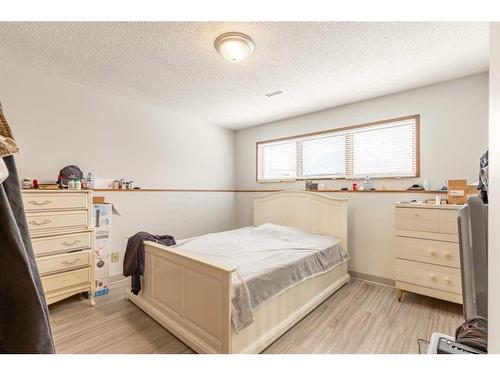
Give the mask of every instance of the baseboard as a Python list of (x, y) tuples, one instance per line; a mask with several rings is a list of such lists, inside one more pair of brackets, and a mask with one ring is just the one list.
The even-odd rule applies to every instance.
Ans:
[(395, 287), (395, 280), (390, 279), (377, 276), (358, 272), (350, 270), (349, 269), (349, 274), (350, 274), (352, 278), (361, 280), (377, 284), (380, 284), (386, 286)]

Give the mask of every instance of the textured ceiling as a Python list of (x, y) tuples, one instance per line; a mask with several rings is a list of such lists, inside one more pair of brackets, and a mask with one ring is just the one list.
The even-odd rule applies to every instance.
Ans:
[[(207, 122), (233, 129), (237, 129), (464, 76), (488, 70), (488, 23), (420, 23), (268, 22), (234, 23), (217, 22), (89, 23), (69, 23), (0, 23), (0, 60), (23, 65), (76, 82), (134, 99), (153, 103), (177, 112), (199, 117)], [(230, 31), (246, 32), (255, 42), (257, 48), (251, 57), (237, 65), (227, 62), (214, 50), (213, 41), (218, 35)], [(268, 98), (264, 94), (282, 89), (284, 94)]]

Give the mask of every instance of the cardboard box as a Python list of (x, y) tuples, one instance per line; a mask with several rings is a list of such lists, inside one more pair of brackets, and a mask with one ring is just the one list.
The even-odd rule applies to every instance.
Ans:
[(105, 201), (105, 197), (103, 196), (93, 196), (93, 204), (103, 204), (107, 203)]
[(468, 189), (467, 180), (448, 180), (448, 195), (447, 199), (449, 204), (467, 204), (467, 197)]
[(478, 186), (476, 185), (468, 185), (468, 196), (471, 196), (478, 195)]
[(108, 293), (109, 271), (111, 256), (111, 228), (113, 209), (112, 204), (104, 203), (93, 205), (93, 221), (95, 229), (94, 245), (95, 253), (94, 275), (95, 285), (95, 296), (103, 295)]

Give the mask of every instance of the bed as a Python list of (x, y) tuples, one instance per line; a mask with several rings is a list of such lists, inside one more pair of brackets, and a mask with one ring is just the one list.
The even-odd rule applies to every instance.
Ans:
[[(347, 233), (348, 200), (305, 191), (290, 191), (275, 193), (254, 199), (254, 227), (247, 228), (178, 241), (179, 245), (175, 247), (167, 247), (151, 242), (145, 242), (145, 268), (141, 292), (137, 295), (127, 292), (128, 298), (163, 326), (198, 353), (259, 353), (348, 281), (347, 258), (340, 252), (348, 250)], [(261, 234), (276, 236), (276, 232), (287, 241), (286, 231), (290, 231), (290, 236), (299, 235), (302, 242), (302, 232), (319, 250), (340, 253), (340, 259), (330, 265), (321, 258), (315, 264), (306, 249), (303, 257), (298, 257), (289, 272), (293, 274), (312, 268), (317, 263), (319, 268), (308, 274), (300, 281), (287, 281), (285, 287), (278, 291), (270, 289), (267, 299), (258, 297), (262, 292), (262, 280), (275, 280), (276, 274), (267, 270), (257, 273), (260, 278), (253, 288), (251, 281), (267, 258), (260, 256), (250, 261), (261, 264), (245, 271), (233, 265), (230, 252), (225, 253), (225, 262), (211, 255), (210, 246), (230, 249), (231, 240), (237, 245), (238, 240)], [(322, 253), (318, 251), (312, 255), (316, 260)], [(207, 247), (206, 251), (199, 252), (201, 244)], [(272, 248), (280, 247), (282, 243), (276, 242)], [(249, 299), (243, 292), (246, 288), (249, 293)], [(259, 249), (259, 254), (270, 249)], [(283, 259), (274, 257), (275, 263)], [(241, 257), (246, 255), (240, 250)], [(235, 252), (240, 248), (235, 246)]]

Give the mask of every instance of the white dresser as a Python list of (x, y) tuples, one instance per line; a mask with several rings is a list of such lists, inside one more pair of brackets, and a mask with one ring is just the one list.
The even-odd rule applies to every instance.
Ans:
[(81, 292), (89, 292), (91, 305), (95, 304), (94, 293), (93, 260), (94, 252), (93, 248), (94, 237), (92, 221), (92, 191), (82, 190), (61, 190), (57, 191), (41, 190), (23, 190), (22, 195), (29, 231), (43, 287), (45, 292), (47, 303), (50, 304)]
[(458, 239), (458, 227), (457, 220), (459, 205), (410, 204), (398, 203), (396, 207), (396, 251), (395, 255), (396, 275), (396, 286), (400, 291), (398, 299), (401, 300), (404, 290), (462, 304), (460, 259)]

